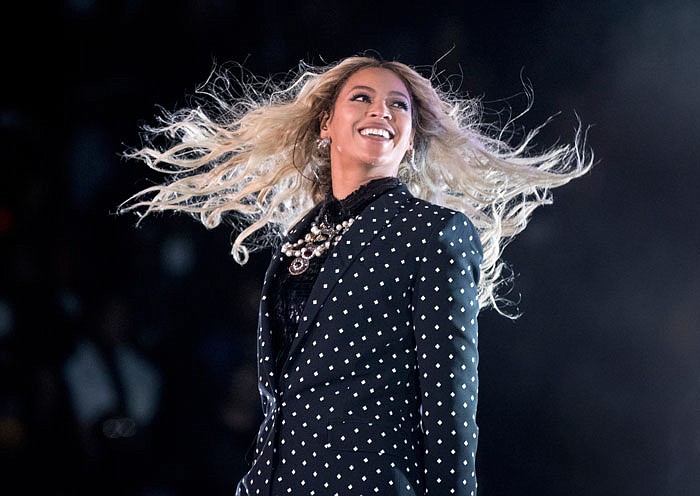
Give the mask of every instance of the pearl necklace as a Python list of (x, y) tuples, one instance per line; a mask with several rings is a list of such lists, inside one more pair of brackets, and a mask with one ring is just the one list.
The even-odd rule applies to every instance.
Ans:
[(299, 275), (305, 272), (309, 266), (310, 260), (314, 257), (319, 257), (331, 248), (336, 246), (342, 237), (354, 222), (355, 218), (350, 218), (338, 224), (327, 224), (325, 220), (318, 224), (314, 220), (311, 225), (310, 232), (300, 239), (293, 243), (289, 242), (284, 243), (281, 250), (284, 255), (294, 258), (289, 267), (289, 273), (294, 276)]

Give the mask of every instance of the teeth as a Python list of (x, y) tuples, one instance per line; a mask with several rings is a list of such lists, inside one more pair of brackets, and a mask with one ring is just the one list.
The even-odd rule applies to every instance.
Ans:
[(390, 134), (387, 130), (383, 129), (373, 128), (367, 128), (362, 130), (361, 129), (361, 134), (366, 136), (369, 135), (374, 135), (383, 137), (386, 139), (390, 139)]

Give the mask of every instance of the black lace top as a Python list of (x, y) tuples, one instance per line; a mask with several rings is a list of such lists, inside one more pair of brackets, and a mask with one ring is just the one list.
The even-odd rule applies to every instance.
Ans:
[[(273, 343), (278, 374), (287, 356), (290, 344), (295, 333), (306, 302), (317, 276), (331, 249), (325, 252), (320, 257), (314, 257), (309, 260), (310, 264), (306, 271), (298, 275), (291, 275), (288, 270), (293, 258), (291, 257), (280, 265), (277, 276), (277, 286), (273, 289), (274, 300), (273, 304), (274, 312), (272, 317)], [(342, 200), (338, 200), (330, 194), (324, 201), (316, 218), (317, 223), (324, 219), (328, 223), (338, 224), (345, 220), (355, 217), (370, 203), (379, 196), (399, 185), (399, 180), (393, 177), (386, 177), (373, 180), (363, 185), (352, 193)], [(307, 233), (302, 233), (301, 238)]]

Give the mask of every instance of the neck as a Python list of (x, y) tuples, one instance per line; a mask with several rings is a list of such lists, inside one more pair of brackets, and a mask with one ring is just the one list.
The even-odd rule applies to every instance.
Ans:
[(333, 196), (338, 200), (342, 200), (363, 185), (375, 179), (386, 177), (394, 177), (397, 176), (384, 170), (368, 171), (364, 171), (358, 174), (353, 174), (346, 171), (335, 171), (331, 168), (331, 180)]

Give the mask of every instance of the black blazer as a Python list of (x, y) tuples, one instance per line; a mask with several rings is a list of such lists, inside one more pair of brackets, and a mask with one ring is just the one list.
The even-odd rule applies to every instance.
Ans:
[[(285, 364), (276, 378), (272, 342), (270, 288), (280, 263), (288, 264), (292, 260), (276, 250), (264, 279), (260, 306), (257, 348), (259, 389), (264, 417), (255, 443), (255, 455), (250, 469), (237, 485), (236, 495), (459, 495), (476, 495), (475, 460), (478, 436), (476, 414), (478, 391), (477, 292), (483, 248), (473, 225), (464, 214), (414, 198), (403, 184), (370, 202), (326, 260), (308, 298)], [(317, 206), (291, 230), (287, 238), (294, 241), (307, 231)]]

